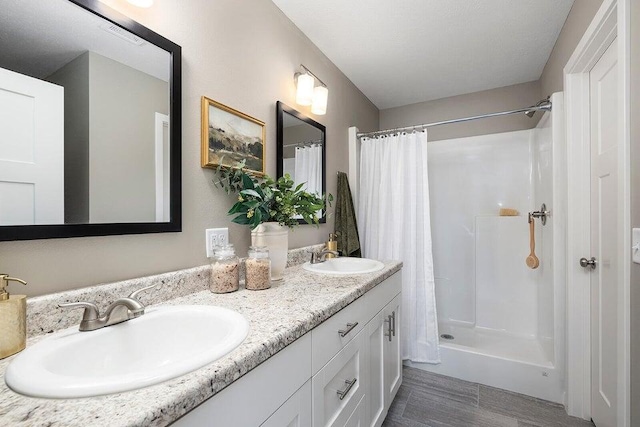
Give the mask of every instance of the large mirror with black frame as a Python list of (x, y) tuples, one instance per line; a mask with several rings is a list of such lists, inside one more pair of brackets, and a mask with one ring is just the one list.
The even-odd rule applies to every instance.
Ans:
[[(277, 105), (277, 178), (289, 174), (296, 184), (304, 184), (303, 188), (308, 192), (322, 195), (326, 193), (326, 127), (321, 124), (279, 101)], [(326, 218), (325, 212), (319, 212), (320, 222), (325, 224)], [(305, 220), (299, 219), (300, 224), (306, 224)]]
[(0, 170), (0, 240), (16, 240), (181, 231), (181, 50), (179, 46), (96, 0), (0, 0)]

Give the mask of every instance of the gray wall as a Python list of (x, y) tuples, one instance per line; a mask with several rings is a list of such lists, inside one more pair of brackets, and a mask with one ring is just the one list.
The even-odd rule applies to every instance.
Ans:
[[(232, 224), (226, 213), (235, 199), (212, 186), (213, 171), (200, 168), (200, 96), (205, 95), (267, 122), (267, 171), (275, 176), (276, 101), (280, 100), (295, 108), (294, 73), (302, 62), (329, 86), (329, 102), (327, 115), (312, 118), (327, 126), (327, 183), (329, 192), (336, 193), (336, 171), (348, 169), (348, 127), (354, 125), (364, 129), (378, 129), (378, 110), (284, 15), (272, 2), (260, 0), (193, 0), (189, 1), (157, 0), (151, 9), (141, 9), (130, 6), (123, 0), (104, 0), (108, 4), (182, 46), (183, 50), (183, 229), (182, 233), (77, 238), (0, 243), (0, 269), (30, 282), (26, 290), (30, 296), (206, 264), (204, 228), (229, 227), (230, 240), (242, 254), (249, 247), (250, 237), (248, 228)], [(333, 229), (332, 218), (318, 229), (312, 226), (301, 226), (290, 234), (290, 247), (298, 247), (324, 241)], [(311, 116), (307, 107), (297, 109)]]
[[(426, 123), (519, 108), (536, 103), (539, 100), (555, 92), (561, 91), (563, 87), (563, 68), (601, 4), (603, 0), (576, 0), (569, 14), (540, 79), (537, 81), (479, 92), (404, 106), (380, 111), (380, 125), (382, 129)], [(514, 115), (457, 124), (429, 128), (429, 137), (431, 141), (520, 130), (535, 127), (541, 116), (538, 112), (532, 120), (523, 115)]]
[[(632, 227), (640, 228), (640, 119), (640, 67), (640, 23), (640, 1), (635, 0), (631, 2), (631, 111), (631, 197), (632, 208), (631, 215)], [(640, 427), (640, 264), (631, 263), (631, 274), (631, 413), (631, 427)]]
[(283, 150), (283, 158), (295, 158), (295, 144), (298, 142), (307, 142), (321, 139), (322, 135), (321, 131), (309, 124), (301, 122), (299, 123), (304, 123), (299, 125), (286, 127), (283, 132), (283, 145), (285, 146)]
[(602, 3), (604, 0), (576, 0), (574, 3), (547, 63), (540, 78), (542, 94), (546, 97), (551, 94), (563, 90), (563, 69), (567, 62)]
[(89, 219), (89, 113), (89, 56), (88, 52), (81, 55), (58, 70), (46, 80), (64, 87), (64, 181), (64, 223), (87, 223)]
[[(392, 128), (446, 120), (520, 108), (534, 104), (541, 99), (540, 86), (539, 82), (532, 82), (468, 94), (388, 109), (380, 111), (380, 125), (382, 129)], [(429, 141), (441, 140), (519, 130), (535, 127), (537, 121), (535, 117), (531, 119), (523, 114), (486, 119), (428, 128)]]
[(169, 92), (168, 83), (118, 62), (92, 52), (90, 56), (90, 165), (89, 171), (90, 183), (90, 223), (129, 222), (155, 222), (155, 112), (169, 115)]

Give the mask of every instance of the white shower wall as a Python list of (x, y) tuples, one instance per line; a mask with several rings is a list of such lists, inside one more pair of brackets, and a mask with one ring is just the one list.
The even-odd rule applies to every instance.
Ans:
[[(532, 130), (521, 131), (433, 142), (429, 143), (429, 172), (437, 304), (440, 321), (493, 329), (520, 335), (535, 336), (537, 331), (537, 313), (536, 282), (540, 273), (526, 268), (525, 259), (529, 253), (527, 213), (534, 205), (534, 185), (532, 164)], [(498, 211), (502, 207), (517, 209), (521, 215), (517, 217), (498, 217)]]

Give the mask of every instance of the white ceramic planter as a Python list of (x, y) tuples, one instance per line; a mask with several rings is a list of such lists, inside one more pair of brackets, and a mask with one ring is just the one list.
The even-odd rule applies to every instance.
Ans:
[(269, 257), (271, 260), (271, 269), (272, 281), (282, 280), (285, 267), (286, 269), (288, 249), (288, 228), (276, 222), (266, 222), (257, 226), (251, 233), (252, 246), (266, 246), (269, 251)]

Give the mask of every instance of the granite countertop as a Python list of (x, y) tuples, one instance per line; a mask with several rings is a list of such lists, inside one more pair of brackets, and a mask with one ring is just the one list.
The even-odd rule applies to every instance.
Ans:
[[(361, 275), (336, 277), (309, 273), (298, 265), (286, 269), (284, 280), (267, 290), (259, 291), (242, 290), (228, 294), (216, 294), (194, 287), (189, 294), (170, 293), (167, 301), (154, 301), (155, 304), (182, 305), (216, 305), (233, 309), (244, 315), (250, 323), (249, 334), (243, 343), (231, 353), (200, 369), (157, 385), (122, 393), (82, 399), (44, 399), (27, 397), (11, 391), (4, 382), (5, 369), (14, 356), (0, 361), (0, 426), (19, 426), (161, 426), (168, 425), (247, 373), (402, 268), (400, 262), (385, 262), (385, 268), (379, 272)], [(53, 319), (43, 319), (44, 308), (55, 300), (55, 295), (29, 307), (39, 319), (34, 322), (43, 333), (69, 326)], [(31, 345), (47, 335), (37, 335), (29, 338), (27, 345)], [(191, 273), (206, 277), (206, 268), (202, 267)], [(77, 298), (83, 291), (67, 296), (70, 301)], [(124, 285), (119, 288), (120, 292), (128, 287)], [(176, 281), (179, 273), (172, 276)], [(51, 326), (55, 321), (59, 327)]]

